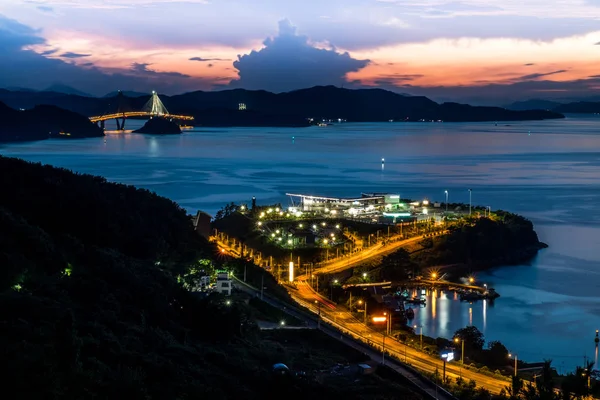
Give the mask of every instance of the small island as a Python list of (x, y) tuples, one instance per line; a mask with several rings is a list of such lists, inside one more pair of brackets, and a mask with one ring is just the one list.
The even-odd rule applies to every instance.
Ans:
[(51, 105), (39, 105), (27, 110), (15, 110), (0, 101), (0, 142), (12, 142), (42, 140), (50, 138), (78, 138), (99, 137), (104, 136), (103, 130), (91, 122), (88, 118), (75, 112), (67, 110)]
[(150, 119), (145, 123), (143, 127), (134, 131), (134, 133), (155, 134), (181, 134), (181, 130), (180, 126), (171, 120), (164, 118), (159, 117), (155, 117)]

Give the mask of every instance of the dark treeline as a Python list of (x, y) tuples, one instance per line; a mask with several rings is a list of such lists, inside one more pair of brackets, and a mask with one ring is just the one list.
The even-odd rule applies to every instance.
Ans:
[[(110, 183), (99, 177), (75, 174), (67, 170), (0, 157), (0, 290), (0, 356), (4, 366), (0, 381), (5, 393), (13, 393), (24, 399), (229, 399), (306, 398), (390, 399), (390, 394), (380, 395), (377, 380), (368, 385), (322, 384), (313, 379), (276, 379), (270, 368), (277, 362), (327, 365), (330, 360), (322, 356), (334, 345), (315, 334), (293, 340), (294, 350), (284, 335), (280, 342), (266, 339), (259, 332), (250, 308), (242, 301), (226, 301), (218, 294), (203, 296), (185, 289), (195, 276), (221, 268), (234, 269), (239, 275), (245, 268), (243, 262), (217, 258), (218, 250), (196, 233), (186, 212), (170, 200), (134, 187)], [(248, 277), (251, 283), (263, 282), (272, 296), (277, 294), (273, 276), (260, 277), (261, 269), (249, 264)], [(400, 389), (406, 398), (418, 398), (405, 388), (388, 386), (387, 391)]]
[(463, 264), (476, 269), (480, 269), (494, 266), (516, 264), (528, 261), (535, 256), (540, 249), (548, 246), (540, 242), (531, 222), (522, 216), (503, 211), (495, 211), (493, 218), (476, 218), (450, 223), (449, 234), (437, 237), (428, 238), (424, 242), (425, 249), (416, 256), (415, 260), (421, 265), (433, 266), (438, 265)]
[(33, 108), (21, 111), (12, 109), (0, 101), (0, 142), (41, 140), (53, 137), (68, 138), (96, 137), (104, 135), (103, 130), (94, 124), (86, 117), (75, 112), (67, 110), (51, 105), (40, 105)]

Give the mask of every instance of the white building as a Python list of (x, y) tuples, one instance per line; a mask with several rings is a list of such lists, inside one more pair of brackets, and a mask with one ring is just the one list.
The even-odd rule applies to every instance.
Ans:
[(232, 285), (232, 281), (230, 278), (228, 273), (224, 272), (220, 272), (217, 274), (217, 278), (215, 290), (219, 293), (224, 294), (227, 296), (231, 296)]

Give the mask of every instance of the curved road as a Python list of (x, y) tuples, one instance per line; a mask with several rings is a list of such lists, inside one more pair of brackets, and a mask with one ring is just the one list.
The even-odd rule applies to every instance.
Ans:
[[(290, 290), (293, 299), (300, 304), (317, 314), (320, 312), (321, 318), (328, 321), (342, 331), (347, 332), (352, 336), (379, 348), (383, 347), (384, 337), (382, 333), (366, 326), (347, 311), (337, 306), (317, 293), (305, 282), (299, 282), (296, 290)], [(443, 373), (443, 363), (441, 358), (434, 357), (407, 346), (393, 338), (386, 336), (385, 341), (385, 350), (421, 371), (432, 373), (437, 369), (440, 375)], [(468, 380), (473, 379), (479, 385), (496, 394), (510, 384), (508, 379), (499, 379), (464, 369), (459, 362), (446, 363), (446, 375), (454, 379), (460, 376)]]
[[(418, 242), (424, 238), (424, 236), (418, 236), (408, 239), (396, 241), (384, 246), (383, 244), (377, 244), (357, 253), (341, 259), (337, 259), (326, 263), (321, 268), (315, 269), (314, 273), (333, 273), (342, 271), (354, 267), (363, 262), (370, 259), (387, 254), (407, 245)], [(309, 278), (308, 274), (297, 276), (296, 280), (305, 280)]]

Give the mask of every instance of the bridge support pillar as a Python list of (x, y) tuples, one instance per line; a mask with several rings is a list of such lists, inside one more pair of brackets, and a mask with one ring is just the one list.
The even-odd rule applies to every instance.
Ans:
[(102, 120), (100, 121), (99, 122), (99, 127), (103, 130), (105, 130), (105, 122), (106, 121)]
[(117, 118), (115, 119), (117, 126), (117, 130), (121, 130), (121, 127), (119, 118)]
[(123, 116), (121, 124), (121, 128), (119, 129), (124, 130), (125, 130), (125, 124), (126, 118), (124, 117)]

